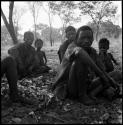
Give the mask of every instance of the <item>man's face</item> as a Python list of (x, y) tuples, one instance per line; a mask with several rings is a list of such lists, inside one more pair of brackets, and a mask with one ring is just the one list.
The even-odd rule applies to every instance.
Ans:
[(75, 40), (76, 34), (76, 32), (74, 31), (69, 31), (66, 33), (66, 38), (67, 36), (68, 40), (72, 41)]
[(90, 47), (93, 41), (93, 35), (91, 31), (90, 30), (86, 30), (84, 31), (80, 31), (78, 36), (77, 43), (80, 47), (85, 47), (86, 48)]
[(34, 35), (30, 34), (27, 34), (24, 40), (30, 45), (32, 45), (32, 44), (34, 40)]

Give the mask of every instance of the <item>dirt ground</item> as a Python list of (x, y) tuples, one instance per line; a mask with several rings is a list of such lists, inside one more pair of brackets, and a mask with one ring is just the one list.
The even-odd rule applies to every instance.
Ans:
[[(52, 71), (48, 74), (46, 74), (46, 73), (34, 78), (26, 78), (22, 80), (18, 81), (18, 87), (22, 95), (22, 96), (26, 97), (30, 99), (34, 102), (38, 101), (38, 105), (33, 105), (31, 106), (27, 105), (23, 105), (19, 103), (15, 103), (11, 104), (12, 103), (7, 102), (8, 98), (8, 87), (6, 79), (2, 79), (1, 84), (1, 101), (2, 105), (1, 116), (1, 120), (2, 124), (46, 124), (44, 123), (51, 124), (74, 124), (78, 123), (83, 124), (110, 124), (117, 123), (122, 124), (122, 99), (117, 99), (112, 102), (106, 101), (102, 101), (102, 103), (98, 105), (92, 106), (86, 106), (80, 103), (74, 101), (68, 100), (63, 101), (65, 102), (55, 101), (57, 100), (51, 101), (53, 95), (49, 90), (48, 92), (48, 88), (55, 80), (57, 73), (56, 73), (59, 62), (57, 54), (57, 46), (55, 50), (51, 48), (45, 50), (48, 61), (48, 66), (52, 67)], [(115, 67), (121, 70), (122, 63), (122, 57), (118, 50), (114, 49), (113, 53), (116, 58), (120, 63), (119, 67)]]

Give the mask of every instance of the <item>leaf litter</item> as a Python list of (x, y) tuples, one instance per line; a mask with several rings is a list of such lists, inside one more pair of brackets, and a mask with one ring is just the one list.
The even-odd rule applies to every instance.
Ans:
[[(43, 124), (47, 123), (54, 124), (73, 124), (77, 123), (84, 124), (91, 124), (112, 123), (122, 123), (122, 118), (121, 120), (122, 112), (122, 100), (120, 99), (115, 100), (112, 102), (103, 101), (101, 104), (93, 106), (86, 106), (82, 104), (75, 101), (70, 101), (72, 100), (67, 99), (63, 102), (55, 99), (54, 95), (48, 89), (55, 80), (56, 73), (56, 69), (58, 65), (59, 64), (57, 55), (55, 50), (51, 51), (47, 51), (47, 57), (49, 61), (48, 65), (54, 68), (48, 73), (41, 74), (40, 76), (36, 77), (29, 78), (25, 78), (21, 80), (18, 80), (18, 87), (19, 91), (22, 96), (27, 97), (33, 100), (38, 102), (38, 106), (33, 106), (28, 105), (24, 106), (19, 103), (13, 103), (10, 107), (6, 107), (3, 102), (6, 102), (9, 97), (8, 95), (9, 91), (9, 86), (8, 86), (6, 78), (2, 79), (1, 84), (2, 107), (2, 113), (1, 117), (3, 125), (4, 124)], [(122, 68), (117, 68), (120, 69)], [(122, 89), (122, 84), (121, 87)]]

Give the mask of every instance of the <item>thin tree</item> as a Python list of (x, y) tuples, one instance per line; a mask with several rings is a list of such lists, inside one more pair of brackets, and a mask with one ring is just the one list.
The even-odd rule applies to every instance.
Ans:
[(17, 44), (18, 42), (15, 32), (13, 22), (13, 18), (12, 20), (13, 15), (14, 1), (10, 1), (12, 2), (9, 2), (9, 21), (7, 21), (7, 19), (1, 7), (1, 15), (6, 27), (7, 27), (7, 29), (12, 39), (14, 44)]
[(15, 33), (18, 39), (19, 24), (19, 22), (21, 18), (26, 11), (26, 9), (24, 8), (20, 8), (17, 6), (15, 6), (13, 12), (13, 21), (15, 29)]
[(79, 14), (75, 14), (75, 11), (77, 7), (77, 5), (75, 1), (52, 1), (51, 4), (51, 8), (53, 13), (58, 15), (60, 17), (62, 24), (62, 32), (61, 30), (62, 36), (63, 36), (62, 41), (64, 40), (64, 32), (65, 28), (69, 25), (72, 25), (75, 21), (76, 23), (80, 21), (80, 16)]
[(88, 15), (90, 16), (92, 20), (96, 25), (97, 26), (96, 39), (98, 42), (98, 35), (100, 27), (101, 22), (105, 20), (105, 21), (108, 20), (109, 20), (113, 17), (114, 17), (117, 11), (117, 7), (113, 5), (114, 4), (110, 1), (80, 1), (78, 5), (80, 10), (81, 10), (81, 14)]
[[(50, 44), (51, 44), (51, 46), (53, 45), (53, 38), (52, 38), (52, 20), (53, 20), (52, 8), (51, 8), (52, 1), (43, 2), (43, 6), (42, 6), (45, 12), (47, 13), (48, 16), (48, 19), (49, 19), (49, 26), (50, 26), (50, 34), (49, 34), (50, 35)], [(46, 7), (44, 7), (44, 3), (47, 3), (47, 4), (45, 4), (46, 5)], [(47, 8), (46, 8), (47, 7)]]
[(37, 25), (38, 13), (39, 15), (40, 5), (39, 7), (38, 2), (28, 2), (29, 8), (31, 11), (33, 18), (34, 23), (34, 27), (35, 31), (34, 29), (35, 33), (34, 35), (36, 40), (37, 37), (36, 34), (37, 30), (36, 23)]

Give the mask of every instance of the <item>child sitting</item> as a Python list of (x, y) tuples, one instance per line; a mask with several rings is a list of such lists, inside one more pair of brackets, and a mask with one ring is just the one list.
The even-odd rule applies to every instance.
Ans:
[(76, 29), (72, 26), (68, 26), (65, 31), (67, 40), (61, 44), (59, 50), (58, 49), (58, 54), (60, 62), (61, 63), (64, 56), (65, 52), (67, 49), (67, 48), (71, 42), (72, 43), (75, 39), (76, 33)]
[(43, 41), (41, 39), (37, 39), (35, 42), (35, 47), (37, 48), (36, 53), (40, 61), (40, 65), (43, 71), (44, 72), (48, 72), (51, 68), (46, 65), (47, 63), (47, 59), (44, 51), (41, 50), (41, 49), (43, 46)]
[(102, 38), (101, 40), (100, 38), (99, 45), (99, 55), (105, 67), (106, 72), (108, 72), (108, 73), (113, 71), (114, 69), (113, 63), (111, 62), (114, 62), (114, 64), (118, 65), (117, 61), (116, 61), (111, 53), (107, 52), (109, 48), (109, 44), (110, 44), (108, 39), (104, 38)]

